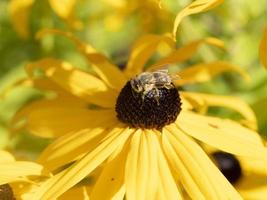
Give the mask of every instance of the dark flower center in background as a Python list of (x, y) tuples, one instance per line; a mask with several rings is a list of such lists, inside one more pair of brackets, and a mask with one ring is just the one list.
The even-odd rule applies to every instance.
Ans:
[(1, 185), (0, 186), (0, 200), (15, 200), (13, 192), (11, 187), (9, 186), (11, 185), (5, 184)]
[(230, 183), (234, 184), (235, 183), (241, 178), (242, 174), (242, 170), (239, 162), (236, 157), (231, 154), (223, 152), (217, 151), (219, 152), (214, 152), (212, 155), (217, 165), (217, 166)]
[(152, 129), (154, 128), (160, 130), (165, 126), (175, 121), (177, 117), (181, 110), (181, 103), (178, 91), (172, 83), (170, 87), (167, 88), (163, 87), (156, 87), (152, 89), (145, 92), (143, 91), (139, 92), (132, 88), (131, 82), (128, 81), (120, 93), (117, 100), (116, 107), (117, 116), (120, 121), (127, 124), (132, 127), (141, 128)]

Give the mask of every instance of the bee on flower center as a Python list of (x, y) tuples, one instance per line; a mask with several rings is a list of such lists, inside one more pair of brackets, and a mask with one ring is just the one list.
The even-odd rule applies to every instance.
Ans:
[(159, 89), (166, 88), (166, 89), (170, 89), (174, 87), (172, 80), (178, 77), (174, 77), (170, 76), (167, 69), (163, 69), (153, 72), (144, 72), (131, 79), (130, 83), (133, 90), (137, 93), (142, 93), (142, 99), (144, 100), (145, 97), (148, 92), (152, 92), (153, 95), (157, 101), (157, 103), (160, 97), (159, 90)]
[(132, 127), (136, 127), (150, 129), (156, 129), (161, 130), (164, 126), (169, 124), (175, 121), (181, 110), (181, 100), (177, 89), (172, 82), (176, 77), (168, 74), (168, 70), (160, 70), (153, 72), (144, 72), (140, 74), (128, 81), (122, 89), (117, 99), (116, 106), (117, 117), (120, 121), (129, 125)]

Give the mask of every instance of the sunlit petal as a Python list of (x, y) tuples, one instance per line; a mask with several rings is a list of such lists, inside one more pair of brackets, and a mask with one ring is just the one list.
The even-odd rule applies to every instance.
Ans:
[[(200, 186), (204, 184), (207, 180), (204, 179), (204, 183), (202, 177), (204, 176), (198, 177), (195, 181), (193, 174), (191, 174), (195, 172), (190, 172), (190, 168), (189, 168), (185, 165), (183, 160), (181, 156), (174, 148), (174, 147), (169, 140), (170, 139), (166, 136), (170, 133), (164, 129), (162, 135), (162, 147), (167, 158), (173, 171), (178, 178), (179, 180), (182, 184), (184, 188), (193, 200), (204, 200), (205, 198), (205, 192), (211, 188), (206, 186), (202, 189)], [(179, 143), (180, 147), (179, 148), (183, 147)]]
[(92, 151), (86, 154), (85, 156), (70, 167), (51, 178), (40, 187), (36, 192), (34, 198), (35, 199), (45, 200), (58, 197), (61, 195), (88, 175), (113, 153), (117, 146), (124, 143), (132, 133), (132, 130), (127, 129), (123, 130), (123, 132), (121, 128), (116, 128), (110, 132), (106, 138)]
[[(12, 130), (16, 130), (17, 125), (19, 129), (25, 129), (29, 130), (33, 134), (42, 137), (50, 138), (51, 137), (57, 137), (70, 132), (73, 132), (88, 128), (98, 127), (101, 121), (105, 123), (116, 120), (113, 114), (115, 112), (112, 110), (90, 110), (82, 105), (76, 104), (66, 99), (63, 102), (61, 98), (57, 99), (58, 98), (51, 100), (43, 100), (37, 101), (25, 107), (14, 116), (11, 126)], [(96, 117), (102, 118), (102, 120), (97, 120)]]
[[(131, 144), (127, 158), (125, 172), (125, 179), (126, 195), (127, 199), (132, 200), (138, 199), (142, 200), (149, 199), (155, 195), (155, 191), (157, 187), (157, 185), (151, 185), (150, 178), (153, 178), (149, 175), (151, 172), (151, 159), (156, 160), (150, 157), (150, 153), (155, 153), (155, 148), (153, 148), (152, 144), (148, 144), (149, 142), (145, 132), (140, 130), (136, 131), (131, 140)], [(154, 193), (150, 194), (147, 190), (154, 191)], [(147, 197), (147, 195), (152, 195), (152, 196)], [(155, 180), (155, 184), (158, 182)], [(153, 188), (150, 187), (155, 187)]]
[(178, 188), (178, 186), (177, 186), (173, 175), (166, 159), (162, 149), (161, 149), (160, 145), (156, 139), (155, 141), (155, 145), (158, 149), (158, 158), (159, 182), (157, 194), (157, 198), (158, 200), (167, 199), (176, 199), (178, 200), (183, 199), (182, 194), (182, 193)]
[(158, 142), (158, 137), (157, 137), (160, 133), (154, 130), (145, 130), (145, 135), (147, 139), (148, 157), (149, 170), (147, 174), (148, 179), (147, 177), (146, 195), (145, 199), (155, 199), (156, 194), (157, 186), (159, 175), (158, 167), (157, 166), (159, 162), (158, 161), (159, 159), (157, 155), (158, 155), (159, 149), (157, 148)]
[(5, 184), (10, 182), (19, 181), (26, 181), (28, 180), (27, 176), (31, 176), (46, 175), (48, 176), (48, 172), (44, 170), (44, 168), (40, 165), (32, 162), (20, 161), (17, 161), (13, 162), (0, 162), (0, 185)]
[(104, 82), (97, 78), (85, 72), (75, 68), (69, 63), (67, 62), (50, 58), (49, 58), (27, 64), (26, 70), (32, 77), (34, 72), (37, 68), (43, 70), (46, 76), (71, 93), (90, 102), (90, 103), (105, 107), (114, 107), (117, 96), (117, 91), (109, 89)]
[(125, 74), (129, 77), (135, 76), (144, 70), (144, 66), (148, 60), (155, 53), (158, 48), (159, 45), (164, 42), (166, 44), (171, 48), (175, 48), (175, 44), (171, 37), (167, 35), (161, 35), (163, 36), (155, 35), (145, 35), (137, 40), (135, 44), (134, 44), (125, 70)]
[[(125, 165), (124, 164), (126, 160), (127, 155), (129, 148), (127, 143), (124, 148), (113, 160), (109, 161), (108, 162), (105, 166), (92, 191), (90, 194), (90, 199), (93, 200), (100, 200), (98, 199), (105, 200), (114, 200), (114, 197), (123, 190), (121, 200), (125, 194), (124, 183), (124, 169)], [(103, 192), (103, 188), (105, 188), (105, 192)]]
[(98, 127), (90, 129), (86, 129), (76, 132), (71, 132), (59, 138), (45, 149), (40, 156), (38, 161), (44, 165), (44, 166), (52, 171), (56, 169), (74, 161), (82, 157), (83, 155), (97, 147), (98, 143), (102, 140), (104, 136), (108, 134), (110, 125), (105, 123), (107, 127)]
[(177, 64), (181, 62), (185, 61), (189, 59), (195, 54), (199, 47), (203, 44), (209, 44), (220, 48), (224, 48), (224, 44), (222, 41), (215, 38), (205, 38), (203, 39), (197, 40), (189, 43), (176, 50), (172, 52), (166, 57), (162, 58), (155, 63), (147, 69), (151, 71), (156, 70), (165, 65), (172, 64)]
[[(241, 197), (233, 187), (227, 180), (220, 172), (217, 167), (213, 164), (209, 158), (198, 144), (185, 134), (173, 125), (171, 125), (165, 128), (170, 131), (171, 135), (167, 135), (170, 141), (175, 148), (175, 149), (180, 150), (180, 155), (184, 161), (185, 165), (190, 167), (192, 171), (196, 172), (200, 169), (201, 176), (199, 173), (199, 179), (202, 175), (208, 179), (210, 185), (216, 193), (217, 198), (213, 199), (242, 199)], [(183, 149), (181, 146), (184, 146), (184, 151)], [(212, 189), (209, 189), (211, 193)]]
[(39, 31), (37, 34), (37, 38), (41, 38), (44, 36), (48, 34), (52, 34), (61, 35), (68, 38), (71, 41), (75, 44), (77, 49), (87, 58), (88, 62), (92, 64), (91, 66), (92, 68), (103, 81), (110, 87), (115, 89), (119, 91), (125, 85), (126, 81), (126, 79), (123, 74), (119, 69), (117, 66), (113, 65), (109, 59), (105, 56), (99, 52), (90, 45), (83, 42), (76, 37), (71, 33), (70, 32), (66, 32), (54, 29), (46, 29)]
[(178, 13), (176, 17), (174, 22), (173, 33), (173, 37), (176, 38), (176, 33), (179, 25), (183, 18), (189, 15), (195, 14), (197, 13), (204, 12), (213, 8), (217, 6), (223, 2), (223, 0), (196, 0), (194, 1)]
[(213, 61), (215, 62), (208, 63), (204, 63), (191, 66), (182, 70), (177, 73), (181, 78), (173, 81), (175, 84), (180, 86), (180, 85), (197, 83), (201, 82), (205, 82), (209, 81), (214, 77), (222, 73), (227, 72), (234, 72), (239, 73), (246, 81), (250, 80), (250, 78), (248, 74), (241, 68), (237, 66), (227, 62), (223, 61)]
[[(213, 182), (213, 177), (208, 177), (208, 175), (205, 170), (210, 170), (211, 166), (209, 166), (213, 163), (209, 163), (209, 165), (205, 164), (206, 165), (202, 166), (202, 163), (196, 160), (195, 161), (194, 155), (191, 155), (188, 147), (183, 144), (180, 144), (180, 140), (176, 140), (169, 135), (166, 130), (166, 134), (168, 138), (168, 139), (174, 148), (176, 152), (176, 153), (180, 152), (179, 156), (183, 163), (185, 167), (186, 167), (196, 183), (201, 190), (204, 196), (208, 199), (222, 199), (222, 192), (223, 188), (222, 187), (219, 191), (216, 187)], [(183, 133), (179, 132), (175, 133), (179, 135), (180, 138)], [(192, 148), (196, 148), (195, 145), (190, 147)], [(219, 182), (217, 182), (217, 185), (219, 185)], [(203, 159), (202, 156), (201, 159)]]
[(216, 95), (200, 93), (188, 92), (180, 92), (185, 98), (194, 99), (197, 101), (204, 101), (204, 103), (208, 106), (217, 106), (225, 108), (229, 108), (238, 112), (239, 113), (249, 122), (250, 126), (256, 129), (257, 127), (256, 117), (253, 111), (248, 105), (247, 103), (240, 98), (232, 96), (228, 96)]
[(183, 112), (178, 118), (176, 123), (178, 127), (186, 133), (195, 138), (205, 143), (227, 152), (238, 155), (248, 156), (257, 159), (267, 159), (267, 149), (263, 147), (263, 143), (260, 137), (257, 133), (238, 124), (230, 120), (226, 120), (218, 118), (198, 115), (190, 112)]

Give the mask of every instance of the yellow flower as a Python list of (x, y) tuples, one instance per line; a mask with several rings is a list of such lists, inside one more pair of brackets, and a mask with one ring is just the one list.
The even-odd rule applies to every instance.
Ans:
[[(40, 136), (47, 137), (58, 137), (41, 155), (39, 161), (52, 171), (54, 171), (74, 161), (72, 165), (58, 173), (36, 189), (34, 199), (49, 199), (58, 197), (89, 175), (96, 169), (102, 170), (90, 193), (90, 199), (122, 199), (126, 195), (126, 199), (155, 199), (156, 195), (160, 199), (182, 199), (184, 189), (192, 199), (241, 199), (241, 197), (223, 176), (198, 144), (193, 138), (230, 153), (261, 159), (266, 157), (267, 153), (261, 140), (257, 133), (240, 125), (234, 121), (211, 117), (195, 113), (190, 109), (204, 107), (210, 104), (214, 106), (226, 106), (237, 110), (251, 122), (255, 122), (254, 116), (250, 109), (238, 99), (229, 97), (223, 97), (221, 102), (217, 96), (184, 92), (179, 92), (174, 88), (161, 88), (160, 92), (172, 91), (175, 96), (170, 95), (164, 103), (160, 95), (158, 101), (152, 98), (150, 103), (155, 106), (144, 112), (142, 106), (142, 97), (144, 102), (148, 101), (149, 97), (143, 96), (136, 100), (139, 104), (132, 101), (131, 95), (138, 95), (128, 80), (136, 75), (141, 73), (146, 62), (156, 50), (160, 43), (164, 42), (173, 48), (175, 42), (168, 36), (147, 35), (143, 37), (136, 42), (129, 59), (126, 69), (122, 72), (103, 55), (90, 46), (83, 43), (69, 33), (65, 33), (57, 30), (47, 30), (39, 33), (39, 37), (48, 33), (52, 33), (64, 35), (74, 41), (78, 48), (92, 65), (94, 72), (90, 74), (75, 68), (68, 62), (50, 58), (28, 64), (26, 69), (31, 79), (24, 81), (39, 89), (54, 92), (58, 95), (51, 99), (44, 99), (28, 105), (15, 116), (13, 124), (23, 117), (27, 118), (25, 126), (28, 130)], [(245, 73), (237, 67), (225, 62), (219, 61), (211, 63), (193, 66), (178, 73), (181, 79), (174, 80), (175, 84), (181, 86), (188, 83), (208, 81), (212, 76), (225, 71), (234, 70), (246, 77)], [(151, 68), (156, 69), (163, 65), (186, 60), (194, 54), (200, 44), (205, 43), (221, 46), (218, 40), (209, 38), (193, 42), (177, 50), (171, 51), (170, 55), (157, 61)], [(36, 78), (35, 73), (36, 69), (43, 71), (44, 77)], [(179, 98), (182, 98), (183, 108), (180, 108)]]
[[(92, 46), (84, 44), (71, 34), (55, 30), (48, 30), (39, 33), (39, 37), (47, 33), (53, 33), (63, 35), (71, 39), (92, 66), (93, 73), (88, 73), (74, 67), (68, 62), (50, 58), (31, 63), (25, 68), (30, 78), (23, 81), (41, 90), (52, 92), (52, 97), (34, 102), (18, 112), (13, 121), (14, 126), (22, 119), (26, 119), (25, 128), (37, 135), (45, 137), (57, 137), (53, 143), (47, 147), (39, 158), (39, 162), (54, 172), (54, 176), (46, 180), (33, 190), (31, 194), (32, 199), (53, 199), (64, 195), (73, 187), (96, 171), (100, 171), (99, 175), (93, 176), (96, 180), (90, 192), (90, 199), (122, 199), (126, 196), (127, 200), (144, 199), (183, 199), (184, 192), (193, 199), (243, 199), (220, 172), (212, 162), (196, 140), (200, 141), (221, 150), (237, 155), (266, 160), (267, 151), (257, 133), (233, 121), (202, 115), (208, 106), (225, 106), (236, 110), (247, 119), (246, 125), (255, 127), (255, 118), (251, 110), (241, 101), (235, 98), (193, 93), (180, 92), (173, 86), (183, 86), (184, 84), (208, 81), (214, 76), (226, 71), (235, 70), (247, 79), (247, 75), (240, 68), (222, 61), (196, 65), (179, 72), (180, 79), (172, 79), (165, 70), (158, 71), (151, 73), (143, 72), (145, 64), (162, 43), (169, 46), (171, 53), (150, 66), (149, 70), (154, 70), (168, 64), (178, 63), (189, 59), (196, 51), (199, 45), (205, 43), (222, 47), (221, 41), (211, 38), (195, 41), (179, 49), (174, 50), (175, 42), (170, 36), (147, 35), (141, 38), (135, 43), (125, 70), (121, 71), (115, 66), (102, 54), (96, 51)], [(177, 16), (173, 37), (180, 20), (185, 16), (206, 10), (215, 5), (217, 1), (196, 1)], [(43, 75), (39, 76), (35, 74), (36, 70), (42, 71)]]
[[(15, 29), (19, 35), (21, 37), (25, 39), (29, 37), (29, 18), (31, 11), (31, 9), (35, 2), (35, 0), (10, 0), (9, 7), (8, 11), (9, 11), (11, 17), (11, 21)], [(72, 27), (77, 28), (81, 27), (81, 23), (76, 17), (74, 11), (75, 7), (78, 2), (77, 0), (49, 0), (49, 3), (54, 12), (68, 24)]]
[(25, 161), (16, 161), (13, 155), (6, 151), (0, 149), (0, 199), (14, 199), (14, 198), (18, 199), (19, 197), (20, 189), (15, 187), (15, 185), (22, 184), (26, 184), (33, 185), (33, 180), (37, 179), (34, 177), (48, 176), (48, 172), (44, 170), (44, 168), (39, 164), (33, 162)]
[(234, 155), (213, 149), (208, 151), (212, 159), (213, 159), (217, 166), (224, 175), (232, 184), (242, 196), (245, 199), (255, 199), (259, 200), (265, 198), (267, 194), (267, 179), (266, 166), (267, 162), (261, 160), (249, 159), (245, 157), (239, 156), (234, 156)]

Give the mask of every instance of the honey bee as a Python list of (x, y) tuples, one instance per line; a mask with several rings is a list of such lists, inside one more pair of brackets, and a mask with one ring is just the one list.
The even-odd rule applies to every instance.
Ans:
[(151, 72), (144, 72), (136, 76), (130, 80), (130, 83), (133, 90), (137, 93), (142, 93), (142, 97), (143, 101), (145, 97), (149, 92), (152, 92), (155, 98), (159, 105), (159, 100), (160, 96), (159, 89), (163, 88), (170, 89), (174, 87), (172, 80), (178, 78), (178, 76), (172, 76), (168, 73), (168, 69), (162, 69), (157, 71)]

